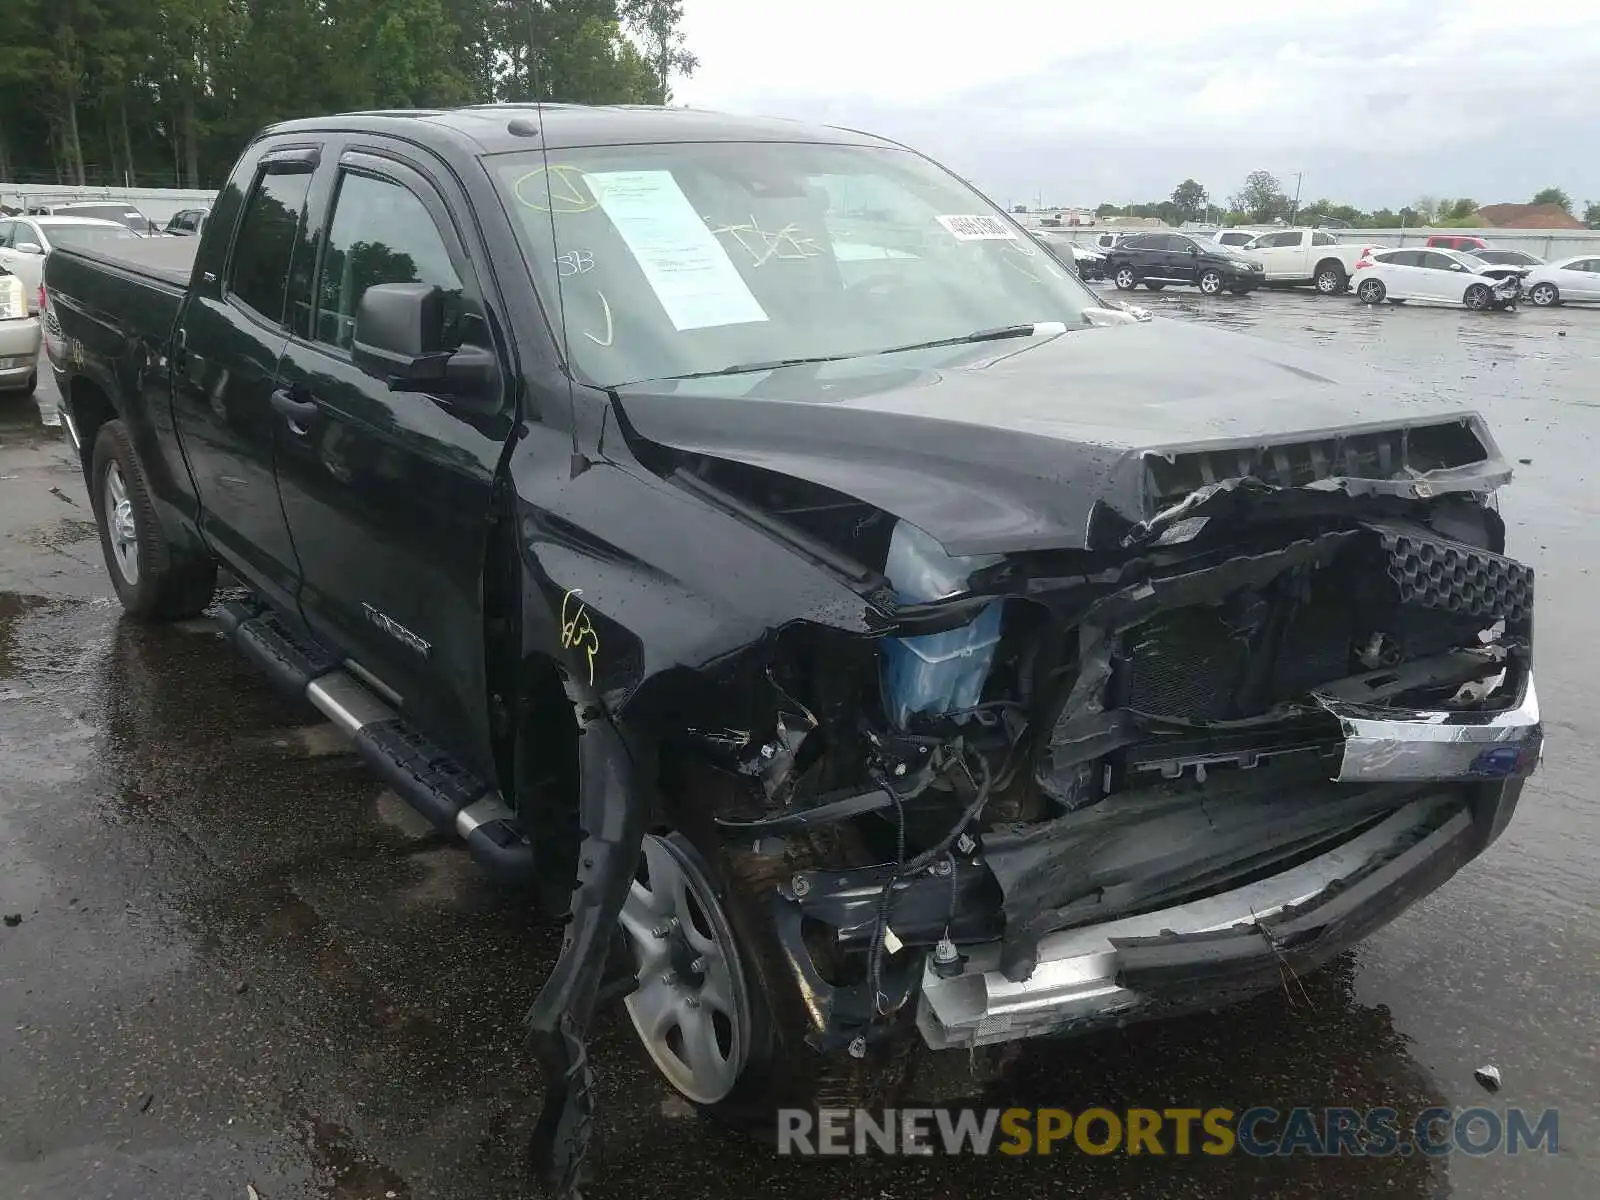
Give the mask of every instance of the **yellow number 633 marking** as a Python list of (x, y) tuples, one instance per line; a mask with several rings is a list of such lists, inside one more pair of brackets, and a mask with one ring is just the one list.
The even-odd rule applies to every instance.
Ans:
[(578, 650), (585, 654), (588, 670), (588, 682), (592, 687), (595, 677), (595, 661), (600, 649), (599, 638), (588, 613), (587, 606), (580, 599), (583, 589), (569, 589), (563, 596), (561, 608), (561, 641), (563, 648)]

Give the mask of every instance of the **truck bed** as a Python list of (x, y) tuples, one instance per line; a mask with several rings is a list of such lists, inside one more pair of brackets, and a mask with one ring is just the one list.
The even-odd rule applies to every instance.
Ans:
[(46, 261), (44, 279), (51, 312), (61, 330), (65, 352), (99, 361), (106, 379), (134, 378), (145, 363), (164, 359), (185, 296), (197, 239), (173, 238), (120, 242), (113, 247), (59, 246)]
[(141, 276), (174, 286), (181, 291), (188, 286), (200, 240), (193, 237), (153, 237), (145, 238), (120, 239), (95, 245), (62, 247), (76, 256), (131, 274)]

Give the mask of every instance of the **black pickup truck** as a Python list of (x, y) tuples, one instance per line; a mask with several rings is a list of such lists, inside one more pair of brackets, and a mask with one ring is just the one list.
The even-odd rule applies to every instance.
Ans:
[(533, 1151), (554, 1186), (573, 1184), (594, 1103), (585, 1039), (597, 1005), (619, 999), (670, 1086), (712, 1113), (757, 1125), (779, 1106), (881, 1102), (916, 1047), (969, 1048), (1213, 1005), (1322, 963), (1449, 878), (1503, 830), (1543, 749), (1531, 667), (1533, 575), (1505, 552), (1494, 495), (1512, 474), (1483, 422), (1336, 361), (1184, 322), (1135, 319), (1106, 305), (1000, 210), (942, 168), (905, 147), (853, 132), (688, 111), (546, 107), (348, 115), (277, 125), (247, 147), (199, 237), (56, 251), (46, 266), (48, 318), (62, 330), (54, 362), (115, 589), (131, 617), (162, 621), (211, 610), (244, 653), (348, 732), (373, 772), (501, 877), (567, 921), (561, 956), (527, 1015), (549, 1088)]

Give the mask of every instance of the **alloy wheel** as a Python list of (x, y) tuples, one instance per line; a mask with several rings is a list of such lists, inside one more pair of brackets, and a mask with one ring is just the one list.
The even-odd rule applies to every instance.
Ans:
[(138, 584), (140, 574), (138, 532), (131, 499), (118, 463), (112, 460), (105, 472), (102, 497), (104, 516), (109, 534), (115, 564), (125, 583), (131, 587)]

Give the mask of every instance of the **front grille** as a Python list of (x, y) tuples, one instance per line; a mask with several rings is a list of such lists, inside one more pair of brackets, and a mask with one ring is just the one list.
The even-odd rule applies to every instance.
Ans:
[(1253, 478), (1278, 487), (1299, 487), (1330, 478), (1385, 479), (1487, 461), (1489, 451), (1471, 421), (1459, 420), (1436, 425), (1352, 433), (1275, 445), (1146, 454), (1147, 487), (1158, 508), (1176, 502), (1202, 487), (1226, 479)]
[(1422, 528), (1379, 528), (1389, 580), (1396, 586), (1400, 603), (1478, 618), (1501, 618), (1515, 623), (1531, 612), (1533, 601), (1533, 569), (1508, 558), (1449, 539), (1437, 537)]

